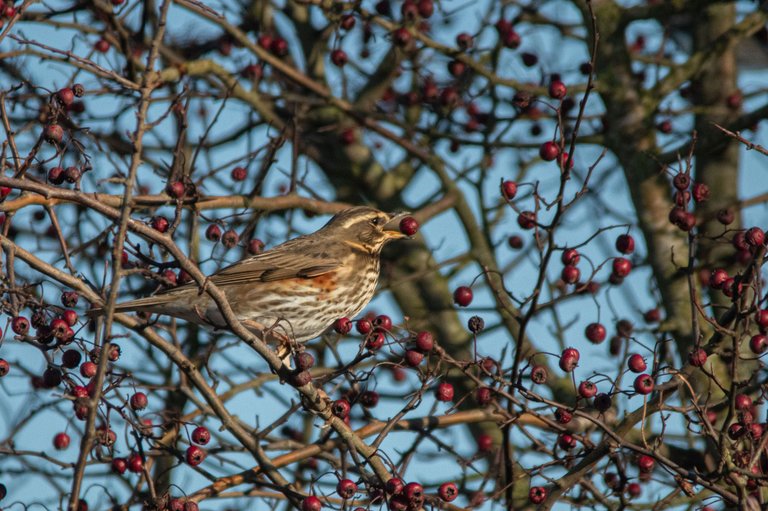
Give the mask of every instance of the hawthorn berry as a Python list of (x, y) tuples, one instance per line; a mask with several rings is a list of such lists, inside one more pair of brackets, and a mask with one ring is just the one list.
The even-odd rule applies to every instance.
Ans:
[(580, 278), (580, 270), (576, 266), (570, 265), (566, 265), (563, 269), (561, 273), (561, 277), (563, 281), (567, 284), (574, 284), (578, 282)]
[(408, 236), (413, 236), (417, 233), (419, 229), (419, 225), (416, 219), (410, 216), (407, 216), (401, 220), (399, 226), (400, 232)]
[(129, 457), (127, 461), (127, 467), (129, 471), (135, 473), (139, 473), (143, 471), (144, 463), (142, 458), (140, 454), (136, 453), (132, 453)]
[(646, 374), (640, 374), (635, 380), (633, 385), (634, 389), (638, 394), (645, 395), (650, 394), (653, 390), (655, 385), (653, 379), (650, 375)]
[(61, 432), (54, 436), (53, 441), (54, 448), (58, 450), (63, 450), (67, 449), (70, 444), (70, 437), (67, 433)]
[(237, 166), (232, 169), (231, 173), (231, 177), (233, 181), (238, 182), (244, 181), (247, 176), (247, 169), (241, 166)]
[(394, 477), (388, 480), (385, 484), (385, 491), (390, 495), (397, 495), (402, 493), (405, 487), (405, 483), (400, 478)]
[(501, 186), (502, 196), (507, 200), (512, 200), (516, 196), (518, 188), (517, 183), (513, 181), (509, 180), (503, 181)]
[(470, 287), (464, 286), (460, 286), (454, 291), (453, 296), (454, 303), (462, 307), (466, 307), (470, 305), (472, 301), (473, 297), (473, 293)]
[(332, 414), (342, 419), (348, 417), (351, 409), (351, 406), (348, 400), (342, 398), (337, 400), (332, 403), (331, 408)]
[(701, 348), (692, 350), (688, 357), (688, 360), (691, 365), (695, 367), (700, 367), (704, 366), (707, 360), (708, 356), (705, 350)]
[(535, 486), (530, 488), (529, 493), (529, 501), (534, 504), (541, 504), (546, 499), (547, 495), (546, 488), (539, 486)]
[(627, 276), (631, 272), (632, 266), (631, 262), (628, 259), (619, 257), (614, 259), (612, 265), (613, 274), (619, 277), (623, 278)]
[(477, 436), (476, 440), (477, 446), (479, 452), (490, 452), (493, 448), (493, 440), (491, 436), (484, 433), (482, 433)]
[(449, 402), (453, 400), (454, 396), (454, 388), (452, 384), (446, 382), (442, 382), (437, 386), (436, 391), (436, 400), (444, 402)]
[(136, 392), (131, 396), (130, 401), (130, 405), (132, 409), (137, 411), (142, 410), (146, 408), (148, 404), (148, 399), (145, 393), (141, 392)]
[(30, 326), (29, 322), (26, 317), (21, 316), (17, 316), (12, 319), (11, 325), (13, 332), (19, 335), (25, 335), (28, 333)]
[(575, 437), (569, 433), (561, 433), (558, 437), (558, 445), (561, 449), (566, 450), (572, 449), (577, 446), (577, 441)]
[(451, 482), (446, 482), (441, 485), (438, 489), (438, 494), (441, 499), (445, 502), (451, 502), (458, 497), (458, 488), (455, 483)]
[(336, 489), (338, 495), (343, 499), (349, 499), (353, 498), (357, 491), (358, 487), (352, 480), (348, 479), (343, 479), (338, 482)]
[(635, 373), (643, 373), (647, 369), (647, 365), (645, 359), (639, 354), (632, 354), (628, 359), (627, 365), (630, 370)]
[(561, 354), (559, 362), (559, 366), (563, 371), (568, 372), (572, 372), (578, 364), (580, 357), (579, 351), (574, 348), (566, 348)]
[(534, 365), (531, 370), (531, 381), (536, 384), (545, 384), (548, 378), (548, 373), (546, 367), (539, 365)]
[(315, 496), (308, 496), (302, 500), (301, 506), (303, 511), (322, 511), (322, 502)]
[(563, 424), (567, 424), (573, 419), (573, 414), (569, 411), (563, 408), (559, 408), (554, 411), (554, 416), (558, 423)]
[(634, 252), (635, 246), (634, 238), (628, 234), (623, 234), (618, 236), (615, 243), (616, 249), (620, 252), (624, 254), (630, 254)]
[(578, 387), (578, 393), (580, 397), (585, 399), (589, 399), (593, 397), (597, 394), (597, 387), (592, 381), (586, 380), (580, 383)]
[(558, 157), (560, 153), (560, 149), (558, 145), (553, 141), (546, 141), (540, 146), (539, 151), (539, 156), (545, 161), (554, 161)]
[(534, 212), (530, 211), (523, 211), (518, 215), (517, 220), (518, 225), (524, 230), (528, 230), (533, 229), (536, 225), (536, 216)]
[(121, 475), (125, 473), (128, 467), (128, 463), (126, 459), (121, 457), (117, 457), (112, 459), (111, 464), (111, 472)]
[(198, 446), (192, 445), (187, 448), (185, 458), (187, 463), (191, 466), (197, 466), (201, 464), (204, 460), (206, 456), (206, 451)]
[(348, 334), (352, 328), (352, 322), (349, 318), (343, 317), (336, 320), (333, 327), (335, 331), (339, 334), (344, 335)]
[(607, 334), (606, 328), (602, 324), (598, 323), (590, 323), (585, 330), (585, 335), (588, 340), (594, 344), (599, 344), (603, 342), (606, 338)]
[(294, 356), (294, 362), (298, 371), (304, 371), (312, 368), (315, 364), (315, 360), (311, 353), (304, 351)]

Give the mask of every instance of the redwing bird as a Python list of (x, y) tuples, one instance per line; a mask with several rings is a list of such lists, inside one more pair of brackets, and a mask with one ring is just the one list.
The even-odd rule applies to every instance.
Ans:
[[(408, 213), (390, 214), (368, 207), (355, 207), (339, 212), (319, 231), (292, 239), (271, 249), (233, 264), (210, 276), (209, 281), (223, 291), (236, 317), (248, 328), (261, 337), (270, 334), (280, 340), (307, 341), (320, 335), (340, 317), (352, 318), (361, 312), (374, 295), (380, 273), (380, 251), (388, 241), (407, 237), (399, 231), (399, 221)], [(215, 303), (207, 293), (201, 292), (196, 282), (160, 292), (155, 295), (118, 304), (115, 312), (149, 312), (181, 318), (193, 323), (216, 328), (226, 328), (225, 322)], [(90, 314), (98, 314), (102, 309), (93, 309)]]

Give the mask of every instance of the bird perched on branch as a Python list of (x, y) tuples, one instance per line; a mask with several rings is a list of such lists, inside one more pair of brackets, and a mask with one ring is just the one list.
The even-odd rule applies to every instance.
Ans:
[[(288, 241), (271, 249), (233, 264), (210, 276), (207, 280), (223, 291), (235, 315), (247, 328), (263, 338), (270, 337), (283, 341), (305, 342), (321, 334), (340, 317), (352, 318), (360, 313), (374, 295), (380, 273), (380, 253), (386, 242), (406, 237), (399, 229), (399, 223), (408, 213), (385, 213), (369, 207), (355, 207), (337, 213), (321, 230)], [(177, 317), (200, 325), (218, 328), (227, 326), (214, 300), (194, 283), (162, 291), (155, 295), (118, 304), (115, 312), (147, 312)], [(103, 313), (101, 308), (88, 311), (93, 316)]]

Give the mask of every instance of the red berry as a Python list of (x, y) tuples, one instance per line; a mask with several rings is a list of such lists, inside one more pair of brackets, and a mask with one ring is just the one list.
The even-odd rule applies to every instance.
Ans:
[(490, 452), (493, 448), (493, 440), (491, 436), (485, 433), (478, 435), (476, 439), (478, 451), (481, 452)]
[(475, 399), (477, 403), (481, 406), (485, 406), (489, 404), (492, 400), (492, 390), (488, 387), (479, 387), (475, 392)]
[(372, 322), (372, 325), (378, 330), (389, 332), (392, 328), (392, 322), (390, 317), (386, 315), (377, 315)]
[(469, 33), (463, 32), (456, 36), (456, 43), (459, 48), (463, 50), (470, 49), (473, 45), (473, 38)]
[(631, 371), (635, 373), (642, 373), (647, 369), (647, 365), (645, 359), (639, 354), (632, 354), (628, 359), (628, 366)]
[[(60, 125), (56, 124), (50, 124), (45, 127), (44, 133), (44, 137), (48, 142), (58, 144), (63, 140), (64, 134), (64, 130)], [(55, 168), (61, 169), (62, 174), (63, 172), (60, 166)]]
[(585, 334), (588, 340), (594, 344), (598, 344), (602, 342), (606, 339), (607, 334), (606, 329), (602, 324), (598, 323), (592, 323), (587, 326), (585, 330)]
[(311, 353), (305, 351), (298, 354), (294, 357), (294, 361), (297, 371), (305, 371), (310, 369), (314, 366), (315, 360)]
[(640, 374), (635, 380), (633, 385), (635, 390), (638, 394), (646, 395), (651, 393), (653, 390), (655, 385), (653, 379), (650, 375), (646, 374)]
[(612, 265), (613, 273), (615, 276), (622, 278), (626, 277), (631, 272), (632, 266), (631, 262), (627, 259), (623, 258), (615, 258)]
[(183, 182), (179, 181), (168, 182), (166, 186), (165, 191), (170, 197), (177, 198), (182, 198), (184, 195), (186, 190)]
[(338, 399), (331, 404), (331, 410), (334, 415), (342, 419), (346, 418), (350, 414), (351, 406), (348, 400), (344, 399)]
[(139, 473), (143, 471), (144, 463), (141, 456), (137, 453), (132, 453), (129, 457), (127, 461), (127, 466), (128, 470), (134, 473)]
[(580, 255), (577, 249), (570, 248), (564, 250), (561, 256), (561, 260), (564, 265), (577, 265), (580, 260)]
[(75, 325), (77, 323), (78, 319), (78, 314), (73, 310), (69, 309), (64, 311), (65, 312), (61, 315), (64, 320), (70, 327)]
[(717, 218), (720, 223), (724, 225), (728, 225), (732, 223), (735, 219), (735, 213), (730, 209), (724, 208), (726, 209), (720, 209), (717, 214)]
[(765, 351), (768, 346), (768, 339), (766, 335), (760, 334), (752, 336), (749, 343), (750, 349), (754, 354), (761, 354)]
[(569, 450), (574, 448), (577, 444), (575, 437), (568, 433), (561, 433), (558, 437), (558, 445), (561, 449), (565, 450)]
[(659, 322), (661, 318), (661, 314), (659, 308), (650, 309), (644, 313), (644, 320), (649, 323)]
[(711, 273), (709, 281), (709, 286), (714, 289), (722, 289), (724, 284), (729, 278), (728, 273), (724, 269), (718, 268)]
[(66, 106), (70, 106), (75, 100), (75, 96), (73, 91), (70, 87), (66, 87), (59, 90), (56, 94), (57, 98), (62, 104)]
[(641, 487), (638, 483), (632, 482), (634, 483), (629, 483), (626, 488), (627, 488), (627, 494), (631, 497), (635, 498), (640, 496), (641, 492)]
[(555, 419), (561, 424), (567, 424), (571, 421), (573, 416), (571, 412), (563, 408), (558, 408), (554, 414)]
[(768, 309), (761, 309), (757, 311), (755, 316), (755, 320), (761, 329), (768, 329)]
[(142, 410), (146, 408), (148, 404), (148, 399), (146, 395), (142, 392), (136, 392), (131, 396), (130, 401), (130, 405), (132, 409), (137, 411)]
[(236, 182), (240, 182), (245, 180), (247, 176), (247, 169), (241, 166), (237, 166), (232, 169), (231, 174), (231, 178)]
[(534, 212), (530, 211), (523, 211), (518, 215), (517, 220), (518, 225), (523, 229), (528, 230), (533, 229), (536, 225), (536, 216)]
[(103, 38), (100, 38), (95, 44), (94, 46), (95, 50), (102, 53), (106, 53), (109, 49), (110, 47), (110, 43)]
[(548, 372), (545, 366), (538, 365), (534, 365), (531, 370), (531, 379), (533, 383), (538, 384), (543, 384), (547, 382), (548, 376)]
[(624, 254), (630, 254), (634, 252), (635, 244), (634, 240), (632, 236), (627, 234), (622, 234), (617, 237), (615, 245), (618, 251)]
[(697, 182), (693, 184), (692, 190), (692, 194), (694, 201), (699, 202), (703, 202), (709, 199), (710, 191), (709, 187), (705, 184)]
[(352, 480), (348, 479), (343, 479), (338, 482), (336, 489), (338, 495), (343, 499), (349, 499), (353, 498), (357, 491), (357, 486)]
[(517, 192), (517, 182), (506, 180), (502, 182), (501, 190), (502, 188), (502, 196), (507, 200), (512, 200), (516, 196)]
[(80, 367), (80, 374), (85, 378), (91, 378), (96, 375), (97, 367), (95, 363), (91, 362), (84, 362)]
[(424, 492), (423, 487), (421, 484), (414, 482), (410, 482), (404, 487), (402, 495), (404, 496), (409, 505), (409, 509), (420, 509), (424, 501)]
[(574, 284), (578, 282), (580, 278), (580, 270), (576, 266), (570, 265), (566, 265), (563, 269), (561, 273), (561, 277), (563, 281), (567, 284)]
[(349, 318), (343, 317), (338, 319), (334, 323), (334, 330), (341, 335), (345, 335), (351, 331), (352, 327), (352, 322)]
[(751, 247), (759, 247), (765, 244), (765, 234), (763, 230), (757, 227), (751, 227), (746, 231), (745, 236), (746, 243)]
[(63, 432), (60, 432), (54, 436), (53, 441), (54, 448), (58, 450), (63, 450), (67, 449), (70, 444), (70, 438), (68, 434)]
[(675, 175), (673, 179), (673, 185), (677, 190), (682, 191), (687, 190), (691, 183), (691, 179), (689, 174), (684, 173), (680, 172)]
[(548, 92), (551, 98), (556, 99), (563, 99), (567, 93), (567, 89), (563, 82), (559, 80), (552, 80), (549, 85)]
[(417, 4), (417, 8), (420, 16), (424, 18), (430, 18), (434, 11), (434, 4), (433, 0), (419, 0)]
[(408, 216), (401, 220), (399, 226), (400, 232), (408, 236), (412, 236), (416, 234), (419, 229), (419, 225), (416, 219), (412, 217)]
[(280, 57), (287, 55), (288, 51), (288, 44), (286, 40), (281, 37), (275, 37), (270, 44), (270, 48), (271, 52)]
[(221, 239), (222, 244), (226, 249), (230, 249), (236, 246), (239, 242), (239, 235), (234, 229), (229, 229), (222, 234)]
[(322, 504), (320, 500), (315, 496), (309, 496), (304, 498), (301, 504), (302, 511), (322, 511)]
[(22, 316), (17, 316), (13, 318), (11, 325), (13, 332), (19, 335), (25, 335), (28, 333), (30, 325), (28, 319)]
[(516, 235), (513, 235), (508, 238), (508, 245), (513, 249), (520, 250), (523, 246), (523, 240), (520, 236)]
[(348, 57), (345, 51), (340, 49), (336, 49), (331, 52), (331, 60), (333, 64), (339, 67), (342, 67), (346, 65), (348, 61)]
[(368, 335), (365, 340), (365, 348), (371, 351), (376, 351), (380, 349), (384, 346), (385, 342), (385, 336), (383, 332), (379, 330), (377, 330)]
[(444, 402), (449, 402), (453, 400), (454, 396), (454, 389), (452, 384), (445, 382), (438, 384), (436, 391), (436, 400)]
[(547, 141), (541, 145), (539, 150), (539, 154), (542, 159), (546, 161), (553, 161), (559, 156), (560, 152), (560, 148), (555, 142), (551, 141)]
[(695, 367), (702, 367), (706, 362), (708, 357), (706, 352), (703, 348), (694, 349), (688, 356), (688, 360), (691, 365)]
[(593, 397), (597, 394), (597, 387), (592, 381), (586, 380), (580, 383), (578, 387), (578, 393), (580, 397), (585, 399), (589, 399)]
[(157, 216), (152, 218), (150, 223), (152, 228), (161, 233), (166, 233), (170, 225), (168, 221), (165, 217), (161, 216)]
[(206, 456), (206, 451), (198, 446), (192, 445), (187, 448), (186, 453), (186, 459), (187, 463), (191, 466), (197, 466), (201, 464), (204, 460)]
[(401, 478), (393, 477), (388, 480), (385, 485), (385, 491), (390, 495), (397, 495), (403, 492), (405, 485)]
[(111, 468), (112, 472), (121, 475), (125, 473), (128, 467), (128, 463), (126, 459), (121, 457), (113, 458), (111, 464)]
[(408, 29), (404, 27), (400, 27), (392, 32), (392, 38), (395, 44), (400, 47), (405, 47), (409, 45), (412, 40), (412, 36)]
[(362, 406), (366, 408), (373, 408), (378, 404), (379, 400), (379, 394), (374, 391), (364, 391), (360, 396), (359, 401)]
[(405, 361), (407, 365), (411, 367), (415, 367), (419, 365), (424, 359), (424, 355), (422, 352), (415, 350), (407, 350), (405, 354)]
[(562, 370), (566, 372), (572, 372), (578, 364), (580, 357), (579, 351), (574, 348), (566, 348), (561, 354), (559, 365)]
[(454, 291), (453, 296), (454, 303), (458, 305), (463, 307), (467, 307), (472, 301), (473, 297), (473, 293), (470, 287), (464, 286), (460, 286)]
[(530, 487), (529, 494), (529, 501), (534, 504), (541, 504), (546, 499), (547, 495), (546, 488), (538, 486)]
[(340, 26), (345, 30), (351, 30), (355, 25), (356, 21), (354, 15), (350, 14), (345, 14), (341, 16)]
[(746, 410), (750, 409), (753, 403), (752, 398), (745, 394), (737, 394), (735, 397), (735, 406), (737, 410)]
[(206, 445), (210, 440), (211, 436), (209, 431), (206, 427), (202, 426), (197, 426), (193, 431), (191, 435), (192, 442), (201, 445)]
[(450, 502), (454, 500), (458, 497), (458, 488), (455, 483), (451, 482), (446, 482), (441, 485), (438, 490), (438, 494), (441, 499), (446, 502)]
[(418, 350), (424, 353), (428, 353), (433, 349), (435, 344), (433, 335), (429, 332), (423, 331), (417, 334), (415, 341), (415, 345)]
[(637, 458), (637, 464), (638, 468), (641, 472), (648, 473), (652, 471), (655, 464), (655, 460), (650, 456), (643, 454)]

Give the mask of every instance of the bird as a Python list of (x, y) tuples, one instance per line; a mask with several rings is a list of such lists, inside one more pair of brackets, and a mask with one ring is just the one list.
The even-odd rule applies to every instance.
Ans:
[[(379, 278), (381, 249), (390, 241), (409, 237), (400, 231), (398, 223), (410, 213), (386, 213), (370, 207), (359, 206), (340, 211), (316, 232), (295, 238), (224, 268), (209, 276), (207, 280), (223, 292), (236, 317), (247, 328), (265, 340), (303, 343), (321, 335), (339, 318), (355, 318), (373, 298)], [(114, 312), (143, 312), (170, 316), (215, 329), (227, 328), (224, 319), (213, 299), (194, 282), (165, 290), (154, 295), (117, 304)], [(98, 315), (104, 311), (98, 308), (89, 310), (89, 316)]]

